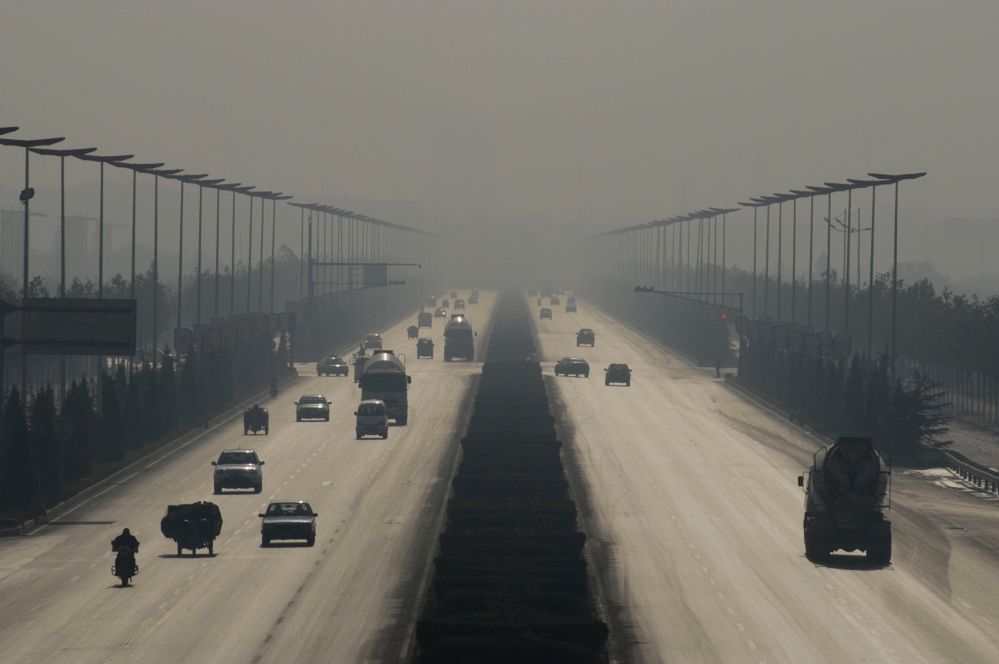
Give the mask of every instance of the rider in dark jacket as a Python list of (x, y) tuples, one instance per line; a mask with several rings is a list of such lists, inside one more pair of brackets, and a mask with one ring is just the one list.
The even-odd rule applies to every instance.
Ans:
[(112, 540), (112, 549), (115, 551), (127, 546), (134, 553), (138, 552), (139, 544), (139, 540), (131, 534), (128, 528), (124, 528), (121, 534)]

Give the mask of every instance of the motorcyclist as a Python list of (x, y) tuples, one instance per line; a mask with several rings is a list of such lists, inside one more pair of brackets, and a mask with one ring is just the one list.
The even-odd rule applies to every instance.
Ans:
[(116, 552), (127, 547), (133, 554), (138, 552), (139, 546), (139, 541), (135, 536), (131, 534), (129, 528), (124, 528), (121, 534), (116, 537), (112, 541), (112, 550)]

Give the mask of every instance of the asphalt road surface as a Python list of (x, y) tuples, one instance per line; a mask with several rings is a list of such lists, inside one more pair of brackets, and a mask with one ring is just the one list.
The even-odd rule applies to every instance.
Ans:
[[(442, 318), (420, 334), (435, 338), (437, 358), (416, 361), (415, 341), (406, 339), (405, 327), (415, 322), (415, 312), (383, 334), (386, 348), (406, 353), (411, 380), (409, 426), (391, 428), (388, 440), (355, 440), (352, 414), (361, 395), (352, 378), (316, 377), (313, 365), (299, 365), (300, 379), (270, 402), (270, 436), (243, 436), (241, 421), (231, 420), (168, 458), (150, 457), (131, 479), (27, 537), (0, 539), (0, 662), (128, 662), (334, 662), (397, 661), (416, 609), (417, 593), (433, 551), (457, 445), (480, 364), (442, 362)], [(213, 499), (220, 507), (225, 522), (213, 556), (177, 557), (174, 543), (160, 535), (159, 522), (168, 504)], [(260, 547), (259, 514), (270, 499), (305, 499), (319, 515), (317, 544)], [(263, 494), (233, 493), (212, 497), (212, 460), (227, 447), (253, 447), (265, 461)], [(125, 526), (141, 539), (138, 575), (132, 588), (115, 588), (110, 541)], [(295, 422), (293, 401), (304, 393), (323, 393), (333, 402), (331, 422)], [(467, 306), (476, 330), (487, 330), (496, 294), (483, 291), (479, 304)]]
[[(803, 495), (795, 480), (820, 442), (715, 379), (713, 370), (696, 368), (581, 301), (577, 315), (554, 306), (554, 320), (538, 320), (536, 301), (531, 299), (541, 358), (563, 419), (561, 436), (570, 443), (569, 466), (576, 468), (595, 560), (609, 618), (628, 629), (613, 653), (619, 661), (662, 662), (927, 662), (997, 662), (999, 651), (999, 503), (964, 489), (944, 472), (894, 471), (893, 488), (894, 557), (889, 568), (870, 568), (858, 554), (837, 555), (829, 566), (816, 565), (804, 558), (802, 535)], [(552, 361), (567, 355), (581, 355), (592, 364), (590, 378), (552, 377)], [(612, 362), (627, 362), (633, 369), (632, 387), (604, 386), (603, 368)], [(584, 326), (596, 330), (596, 348), (575, 347), (575, 331)]]

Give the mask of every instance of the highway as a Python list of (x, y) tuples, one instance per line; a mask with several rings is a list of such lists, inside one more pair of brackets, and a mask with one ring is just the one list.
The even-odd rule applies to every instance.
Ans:
[[(415, 341), (406, 339), (405, 328), (415, 322), (415, 311), (383, 334), (385, 347), (406, 353), (411, 377), (409, 426), (391, 428), (389, 439), (355, 440), (352, 415), (361, 393), (351, 378), (316, 377), (313, 365), (298, 365), (300, 378), (269, 403), (271, 435), (243, 436), (241, 419), (230, 420), (174, 454), (149, 456), (130, 480), (83, 504), (59, 520), (25, 537), (0, 539), (0, 661), (33, 663), (314, 662), (397, 661), (417, 609), (418, 593), (436, 543), (442, 507), (480, 363), (443, 363), (443, 319), (435, 319), (432, 331), (420, 330), (436, 342), (436, 358), (416, 361)], [(177, 557), (174, 544), (159, 533), (159, 522), (168, 504), (208, 499), (219, 504), (225, 522), (213, 556)], [(319, 515), (317, 545), (260, 546), (259, 514), (270, 499), (305, 499)], [(263, 494), (229, 492), (212, 498), (212, 462), (223, 448), (254, 447), (265, 462)], [(116, 588), (109, 541), (126, 526), (142, 541), (134, 587)], [(293, 402), (304, 393), (324, 393), (332, 402), (332, 422), (295, 422)], [(479, 305), (467, 305), (481, 345), (488, 329), (496, 294), (483, 290)]]
[[(613, 659), (630, 662), (996, 662), (999, 656), (999, 504), (953, 486), (944, 473), (895, 470), (893, 481), (894, 558), (888, 568), (870, 568), (859, 555), (839, 554), (828, 567), (814, 564), (804, 558), (802, 535), (803, 494), (795, 481), (820, 443), (800, 429), (715, 379), (713, 369), (697, 368), (581, 301), (576, 315), (554, 306), (554, 320), (539, 320), (537, 302), (530, 299), (542, 361), (555, 402), (569, 473), (576, 473), (576, 500), (580, 503), (608, 619), (618, 628)], [(591, 363), (590, 378), (552, 377), (552, 362), (565, 355), (581, 355)], [(632, 387), (605, 387), (602, 369), (612, 362), (627, 362), (633, 370)], [(575, 347), (575, 332), (583, 326), (596, 330), (596, 348)]]

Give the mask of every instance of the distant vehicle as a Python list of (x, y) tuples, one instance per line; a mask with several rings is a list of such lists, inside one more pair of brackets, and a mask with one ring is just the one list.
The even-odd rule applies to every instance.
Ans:
[(384, 402), (380, 400), (365, 400), (360, 403), (354, 414), (356, 418), (356, 438), (360, 439), (366, 435), (378, 435), (387, 440), (389, 430), (387, 410)]
[(631, 369), (627, 364), (621, 363), (611, 363), (605, 370), (605, 385), (618, 384), (623, 384), (630, 387), (631, 377)]
[(549, 304), (554, 306), (555, 305), (559, 305), (561, 302), (559, 297), (554, 295), (552, 295), (549, 299)]
[(354, 381), (355, 383), (359, 382), (366, 363), (370, 356), (366, 355), (363, 353), (357, 353), (353, 355), (354, 371)]
[(474, 289), (469, 296), (468, 300), (468, 304), (472, 304), (473, 305), (478, 304), (480, 294), (479, 289)]
[(576, 297), (573, 295), (569, 295), (567, 298), (567, 305), (572, 304), (570, 305), (575, 305), (576, 303)]
[(588, 378), (590, 370), (588, 362), (584, 359), (580, 357), (564, 357), (555, 364), (554, 371), (556, 376), (562, 375), (567, 376), (571, 375), (576, 376), (582, 376)]
[(445, 298), (445, 299), (442, 300), (440, 304), (441, 308), (445, 308), (443, 309), (449, 308), (450, 304), (449, 300)]
[(385, 403), (390, 418), (400, 425), (406, 425), (408, 420), (408, 387), (411, 382), (411, 377), (407, 375), (403, 357), (397, 356), (392, 350), (382, 350), (374, 354), (366, 363), (359, 385), (362, 391), (362, 400), (378, 399)]
[(381, 350), (383, 343), (381, 335), (377, 333), (370, 333), (365, 335), (362, 341), (363, 347), (367, 350)]
[(349, 375), (349, 364), (339, 356), (335, 354), (329, 354), (320, 360), (317, 364), (316, 370), (318, 375), (328, 376), (332, 375), (345, 377)]
[(869, 437), (839, 437), (836, 443), (815, 452), (810, 470), (806, 474), (798, 476), (798, 485), (805, 490), (804, 538), (806, 558), (814, 562), (826, 561), (833, 550), (841, 549), (847, 551), (864, 550), (869, 563), (886, 566), (891, 560), (892, 550), (891, 522), (885, 518), (884, 510), (888, 508), (891, 468), (886, 458), (875, 449)]
[(417, 338), (419, 334), (419, 329), (417, 325), (410, 325), (407, 329), (407, 337), (411, 339)]
[(208, 550), (209, 555), (214, 555), (214, 539), (220, 535), (223, 521), (218, 506), (211, 502), (200, 501), (190, 504), (169, 505), (160, 525), (162, 534), (166, 537), (175, 541), (178, 557), (186, 549), (191, 550), (193, 555), (197, 555), (197, 550), (203, 548)]
[(592, 329), (586, 328), (581, 328), (576, 335), (576, 343), (577, 347), (586, 345), (591, 347), (595, 346), (595, 333)]
[(418, 340), (417, 345), (417, 359), (422, 359), (427, 358), (432, 359), (434, 356), (434, 343), (432, 339), (428, 337), (423, 337)]
[(418, 316), (417, 324), (419, 328), (431, 328), (433, 320), (433, 314), (430, 312), (421, 311)]
[(457, 310), (464, 310), (465, 308), (465, 301), (462, 299), (455, 299), (454, 302), (454, 309)]
[(549, 308), (540, 308), (540, 319), (552, 319), (552, 310)]
[(296, 421), (321, 419), (326, 421), (330, 421), (330, 402), (322, 395), (303, 395), (295, 402), (296, 408)]
[(447, 318), (448, 314), (447, 315), (447, 311), (444, 307), (440, 307), (435, 310), (434, 317), (437, 318)]
[(306, 501), (276, 501), (270, 503), (265, 512), (257, 515), (262, 518), (261, 527), (261, 545), (266, 547), (270, 545), (273, 540), (304, 540), (308, 546), (314, 546), (316, 537), (316, 520), (318, 516)]
[(457, 291), (451, 291), (450, 294), (450, 296), (452, 300), (458, 297), (458, 295)]
[(431, 308), (435, 308), (437, 305), (437, 295), (433, 295), (428, 297), (425, 303), (427, 307)]
[(243, 423), (244, 435), (251, 433), (256, 434), (261, 430), (265, 435), (269, 434), (269, 414), (267, 409), (255, 404), (255, 405), (245, 410), (243, 416)]
[(568, 302), (565, 306), (565, 313), (577, 313), (577, 306), (575, 302)]
[(214, 493), (219, 495), (225, 488), (249, 488), (259, 494), (262, 490), (262, 467), (264, 463), (252, 449), (227, 449), (222, 451), (217, 461), (213, 461), (214, 471), (213, 475)]
[(474, 360), (474, 332), (470, 321), (463, 314), (454, 314), (445, 326), (444, 335), (444, 361), (449, 362), (454, 359)]

